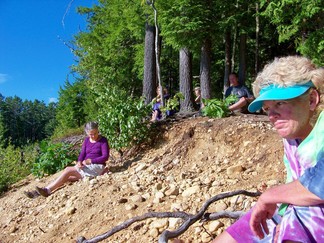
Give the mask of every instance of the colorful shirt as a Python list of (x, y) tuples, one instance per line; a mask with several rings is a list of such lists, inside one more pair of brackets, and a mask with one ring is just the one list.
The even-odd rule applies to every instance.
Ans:
[(83, 143), (82, 146), (81, 152), (78, 158), (78, 161), (82, 161), (87, 159), (91, 159), (91, 163), (94, 164), (105, 164), (109, 157), (109, 147), (107, 139), (105, 137), (101, 137), (99, 140), (94, 143), (91, 143), (89, 137), (87, 137)]
[[(324, 242), (324, 204), (306, 207), (291, 205), (288, 206), (282, 217), (276, 213), (272, 220), (267, 221), (270, 233), (262, 240), (253, 235), (249, 225), (251, 210), (226, 230), (238, 242), (273, 242), (273, 238), (275, 234), (276, 225), (273, 220), (280, 224), (280, 229), (278, 238), (278, 242), (289, 240), (306, 243), (319, 242)], [(324, 110), (320, 115), (315, 126), (305, 140), (301, 141), (292, 139), (284, 139), (284, 161), (287, 171), (287, 182), (298, 180), (310, 191), (319, 197), (323, 199), (324, 175)]]

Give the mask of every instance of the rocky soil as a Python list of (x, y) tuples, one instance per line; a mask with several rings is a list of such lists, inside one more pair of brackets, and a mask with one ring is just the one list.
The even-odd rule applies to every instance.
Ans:
[[(41, 197), (30, 199), (24, 196), (23, 191), (34, 189), (35, 185), (44, 186), (58, 176), (58, 174), (37, 180), (31, 176), (15, 185), (0, 198), (0, 243), (23, 242), (74, 242), (81, 236), (90, 239), (107, 231), (133, 217), (149, 212), (165, 212), (184, 211), (188, 213), (196, 214), (206, 200), (220, 193), (242, 189), (254, 191), (266, 186), (270, 187), (284, 182), (285, 172), (282, 162), (283, 151), (281, 139), (272, 128), (264, 115), (241, 115), (220, 119), (211, 119), (203, 117), (176, 120), (165, 123), (157, 124), (160, 130), (151, 143), (133, 150), (132, 155), (121, 163), (110, 161), (111, 170), (109, 173), (91, 180), (84, 180), (67, 185), (47, 198)], [(160, 233), (166, 229), (173, 230), (179, 226), (181, 219), (160, 219), (152, 218), (133, 224), (128, 228), (117, 233), (102, 242), (157, 242)], [(221, 219), (204, 223), (196, 222), (180, 237), (187, 242), (209, 242), (234, 221), (230, 219)], [(208, 209), (208, 212), (248, 210), (257, 199), (244, 196), (236, 196), (213, 203)]]

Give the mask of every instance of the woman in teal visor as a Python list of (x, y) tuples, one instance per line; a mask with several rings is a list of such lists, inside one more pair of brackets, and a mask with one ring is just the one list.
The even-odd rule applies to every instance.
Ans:
[(252, 112), (262, 109), (266, 112), (270, 121), (278, 133), (283, 138), (284, 154), (284, 162), (287, 172), (287, 179), (286, 184), (273, 187), (262, 193), (254, 207), (212, 242), (245, 242), (324, 242), (324, 113), (323, 109), (324, 105), (323, 95), (324, 91), (324, 68), (318, 68), (307, 58), (295, 56), (276, 59), (268, 65), (264, 69), (257, 77), (253, 85), (253, 91), (256, 98), (247, 108)]

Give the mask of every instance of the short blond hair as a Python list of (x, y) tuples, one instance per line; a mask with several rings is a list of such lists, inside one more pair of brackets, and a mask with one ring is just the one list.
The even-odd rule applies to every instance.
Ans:
[(324, 68), (318, 68), (313, 64), (311, 60), (305, 57), (299, 56), (286, 56), (288, 57), (275, 58), (274, 61), (264, 67), (264, 69), (258, 75), (256, 79), (252, 85), (255, 97), (258, 97), (261, 89), (273, 84), (277, 86), (286, 87), (307, 83), (308, 81), (312, 81), (320, 95), (320, 100), (319, 104), (316, 109), (318, 113), (324, 110), (324, 103), (323, 99), (324, 89)]

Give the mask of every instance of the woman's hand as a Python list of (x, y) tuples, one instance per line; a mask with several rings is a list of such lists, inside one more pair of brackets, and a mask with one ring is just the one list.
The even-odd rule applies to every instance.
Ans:
[(277, 206), (275, 203), (266, 203), (263, 199), (261, 194), (261, 196), (254, 207), (251, 215), (250, 222), (250, 226), (253, 233), (261, 239), (263, 239), (264, 237), (263, 229), (266, 234), (269, 234), (269, 231), (266, 220), (272, 218), (276, 210)]
[(84, 167), (83, 166), (83, 162), (82, 161), (78, 161), (77, 163), (77, 167), (80, 168)]
[(86, 165), (90, 165), (91, 163), (91, 159), (87, 159), (81, 162), (83, 163), (81, 164)]

